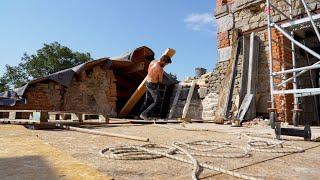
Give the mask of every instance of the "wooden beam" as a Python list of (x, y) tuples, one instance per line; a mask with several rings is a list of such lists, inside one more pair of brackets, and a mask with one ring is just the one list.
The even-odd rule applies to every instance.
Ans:
[(233, 42), (235, 42), (232, 46), (231, 59), (228, 66), (226, 70), (226, 73), (223, 82), (222, 81), (223, 87), (220, 89), (217, 108), (214, 117), (214, 122), (219, 124), (223, 124), (225, 119), (228, 119), (232, 103), (232, 99), (235, 81), (238, 64), (240, 49), (240, 38), (238, 38), (238, 31), (234, 29), (233, 34)]
[(249, 59), (248, 78), (247, 91), (247, 95), (252, 94), (253, 96), (253, 100), (252, 100), (244, 119), (248, 120), (256, 117), (256, 88), (258, 81), (258, 77), (257, 79), (258, 73), (258, 68), (259, 48), (259, 42), (255, 35), (255, 33), (251, 33), (250, 38), (250, 50)]
[(240, 122), (243, 121), (246, 114), (248, 110), (250, 105), (252, 102), (253, 98), (253, 94), (246, 94), (244, 98), (238, 111), (238, 113), (236, 117), (236, 119), (240, 121)]
[(119, 114), (119, 117), (124, 117), (128, 115), (132, 109), (141, 98), (146, 91), (147, 90), (145, 85), (146, 81), (146, 77), (141, 83), (139, 86), (127, 102), (121, 110)]
[(189, 91), (187, 98), (186, 103), (183, 110), (182, 119), (185, 119), (186, 118), (190, 103), (192, 98), (196, 83), (196, 80), (193, 80), (190, 88)]
[(143, 62), (139, 62), (135, 63), (132, 63), (134, 64), (120, 69), (122, 71), (127, 74), (133, 73), (145, 70), (145, 63)]
[(94, 130), (92, 130), (81, 128), (74, 127), (61, 125), (57, 125), (57, 127), (60, 127), (64, 129), (80, 132), (85, 133), (97, 135), (108, 136), (122, 138), (134, 140), (148, 142), (149, 140), (149, 138), (140, 137), (136, 136), (133, 136), (121, 134), (107, 132), (103, 132)]

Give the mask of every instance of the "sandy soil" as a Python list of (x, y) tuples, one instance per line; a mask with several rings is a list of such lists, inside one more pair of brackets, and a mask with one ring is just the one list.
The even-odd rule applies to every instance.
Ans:
[(6, 180), (21, 179), (25, 180), (32, 179), (41, 180), (45, 179), (47, 180), (64, 179), (103, 180), (112, 179), (112, 177), (108, 177), (104, 174), (72, 157), (63, 151), (51, 146), (39, 139), (27, 129), (19, 125), (0, 125), (0, 180)]
[[(72, 131), (62, 130), (39, 130), (33, 132), (46, 142), (68, 153), (77, 159), (97, 169), (106, 175), (112, 176), (116, 179), (191, 179), (192, 165), (184, 163), (166, 158), (162, 158), (153, 160), (137, 160), (133, 161), (108, 159), (100, 156), (99, 151), (107, 146), (113, 146), (133, 144), (145, 144), (142, 142), (112, 137), (110, 137), (86, 134)], [(289, 154), (271, 153), (253, 152), (251, 157), (247, 158), (234, 158), (230, 159), (222, 158), (196, 158), (201, 162), (207, 162), (212, 165), (239, 172), (256, 177), (270, 179), (317, 179), (320, 175), (320, 144), (317, 142), (306, 142), (299, 138), (286, 137), (286, 144), (307, 148), (306, 152), (297, 154)], [(162, 127), (157, 127), (153, 125), (117, 127), (93, 127), (87, 126), (86, 128), (108, 132), (121, 133), (125, 134), (145, 137), (149, 137), (151, 142), (168, 145), (175, 141), (187, 142), (197, 140), (210, 140), (229, 141), (236, 145), (245, 146), (248, 140), (247, 138), (239, 138), (238, 134), (241, 132), (257, 132), (274, 133), (269, 127), (259, 126), (247, 128), (243, 127), (239, 128), (231, 127), (227, 125), (219, 125), (202, 123), (185, 125), (188, 128), (209, 128), (215, 131), (187, 131), (167, 129)], [(235, 179), (234, 177), (204, 169), (199, 178), (208, 179)], [(170, 127), (181, 127), (181, 125), (171, 123)], [(315, 130), (320, 133), (320, 128)]]

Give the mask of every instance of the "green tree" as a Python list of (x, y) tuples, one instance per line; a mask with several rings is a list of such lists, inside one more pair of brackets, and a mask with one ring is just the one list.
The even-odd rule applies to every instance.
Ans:
[(6, 71), (0, 79), (0, 90), (17, 87), (21, 86), (30, 80), (33, 79), (46, 76), (55, 72), (73, 67), (88, 61), (92, 60), (90, 53), (82, 53), (74, 51), (67, 47), (62, 45), (57, 42), (54, 42), (50, 44), (44, 44), (44, 47), (40, 49), (33, 55), (28, 55), (26, 52), (21, 59), (22, 61), (18, 66), (14, 66), (6, 65)]

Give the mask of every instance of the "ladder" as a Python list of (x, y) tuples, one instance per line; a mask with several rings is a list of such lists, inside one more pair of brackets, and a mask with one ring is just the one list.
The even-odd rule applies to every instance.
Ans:
[[(320, 55), (304, 44), (295, 39), (294, 34), (296, 30), (308, 27), (313, 29), (320, 43), (320, 34), (318, 29), (320, 20), (320, 14), (311, 13), (305, 0), (282, 0), (286, 5), (286, 11), (281, 10), (273, 4), (276, 0), (266, 0), (266, 7), (265, 11), (267, 18), (268, 42), (270, 83), (271, 104), (270, 113), (270, 123), (272, 128), (276, 128), (276, 132), (278, 139), (282, 135), (294, 135), (304, 137), (306, 141), (311, 138), (310, 120), (305, 120), (305, 130), (300, 130), (292, 128), (288, 129), (281, 128), (280, 123), (276, 121), (277, 115), (275, 104), (275, 96), (289, 94), (293, 94), (294, 98), (294, 109), (292, 110), (293, 120), (293, 125), (297, 126), (300, 121), (302, 111), (299, 106), (300, 98), (302, 97), (320, 95), (320, 88), (314, 88), (316, 87), (300, 89), (297, 86), (297, 77), (298, 77), (307, 72), (314, 69), (320, 69)], [(286, 69), (276, 72), (273, 71), (273, 54), (272, 56), (273, 48), (273, 42), (287, 50), (291, 51), (292, 63), (292, 69)], [(297, 68), (296, 65), (296, 52), (297, 48), (300, 48), (314, 57), (318, 60), (316, 63)], [(272, 28), (274, 28), (290, 41), (291, 47), (286, 46), (280, 42), (272, 39), (273, 35)], [(306, 17), (301, 18), (301, 16), (295, 17), (293, 16), (294, 8), (294, 2), (298, 2), (302, 4), (303, 8), (306, 13)], [(273, 20), (275, 15), (279, 15), (285, 17), (285, 21), (277, 22)], [(281, 88), (288, 83), (292, 83), (293, 85), (291, 89), (282, 90)], [(275, 78), (281, 78), (281, 82), (277, 84), (273, 83)], [(292, 76), (287, 78), (290, 73)]]

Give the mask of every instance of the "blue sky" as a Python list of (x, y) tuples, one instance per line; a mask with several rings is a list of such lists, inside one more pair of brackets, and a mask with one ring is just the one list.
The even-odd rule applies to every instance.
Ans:
[(23, 53), (33, 54), (38, 49), (42, 47), (44, 43), (50, 43), (56, 41), (77, 51), (84, 52), (90, 52), (93, 58), (97, 58), (118, 55), (128, 50), (144, 45), (146, 45), (155, 51), (158, 58), (167, 47), (176, 48), (177, 54), (173, 59), (173, 63), (166, 68), (166, 72), (172, 72), (177, 74), (179, 79), (183, 79), (189, 76), (194, 76), (194, 67), (204, 67), (211, 71), (215, 65), (216, 59), (216, 39), (213, 12), (215, 5), (215, 0), (49, 0), (2, 0), (0, 7), (0, 74), (2, 75), (5, 69), (5, 64), (15, 65), (20, 62)]

